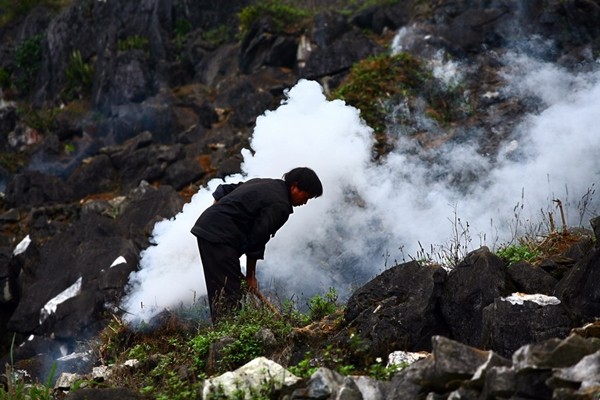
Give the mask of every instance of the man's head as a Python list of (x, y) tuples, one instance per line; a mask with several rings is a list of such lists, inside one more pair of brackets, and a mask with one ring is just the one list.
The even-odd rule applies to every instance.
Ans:
[(283, 178), (289, 188), (292, 199), (292, 206), (299, 206), (304, 204), (311, 198), (315, 198), (321, 196), (323, 192), (321, 181), (312, 169), (305, 167), (297, 167), (284, 174)]

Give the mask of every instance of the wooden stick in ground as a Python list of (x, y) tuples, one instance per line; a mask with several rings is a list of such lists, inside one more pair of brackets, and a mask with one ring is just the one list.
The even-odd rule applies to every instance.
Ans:
[(278, 315), (282, 315), (281, 314), (277, 308), (257, 289), (252, 289), (251, 292), (252, 293), (260, 300), (274, 313)]

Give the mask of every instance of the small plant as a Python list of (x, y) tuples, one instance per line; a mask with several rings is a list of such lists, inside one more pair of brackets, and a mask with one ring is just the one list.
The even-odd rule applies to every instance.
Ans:
[(117, 44), (118, 51), (139, 50), (147, 51), (148, 49), (149, 41), (147, 37), (137, 35), (133, 35), (124, 39), (120, 39)]
[(377, 358), (374, 363), (368, 369), (368, 375), (372, 378), (378, 380), (390, 380), (397, 372), (401, 370), (409, 364), (399, 366), (395, 364), (391, 364), (388, 366), (384, 365), (381, 358)]
[(305, 378), (309, 378), (318, 368), (315, 362), (311, 357), (311, 353), (307, 352), (304, 359), (303, 359), (295, 365), (288, 367), (288, 370), (293, 374), (299, 377)]
[(338, 296), (337, 292), (334, 288), (330, 288), (324, 297), (318, 294), (314, 296), (310, 299), (308, 304), (309, 310), (309, 316), (311, 321), (317, 321), (321, 319), (326, 316), (333, 314), (338, 308), (337, 300)]
[(179, 37), (182, 37), (188, 34), (192, 29), (192, 24), (189, 19), (185, 18), (180, 18), (175, 21), (174, 28), (175, 35)]
[(66, 70), (66, 85), (65, 94), (68, 100), (79, 97), (89, 92), (91, 89), (95, 72), (94, 66), (90, 63), (85, 63), (79, 50), (74, 50), (71, 55), (70, 62)]
[(56, 126), (56, 117), (60, 112), (60, 108), (50, 108), (38, 109), (30, 106), (28, 107), (24, 107), (17, 110), (20, 119), (25, 122), (26, 125), (42, 133), (52, 131)]
[(209, 44), (213, 46), (218, 46), (226, 42), (229, 38), (230, 30), (226, 25), (221, 25), (216, 27), (202, 33), (201, 35), (202, 39), (206, 41)]
[(496, 253), (499, 257), (509, 265), (521, 261), (534, 262), (540, 255), (540, 251), (528, 244), (515, 244), (500, 248)]
[(0, 68), (0, 89), (6, 89), (10, 87), (10, 74), (5, 68), (1, 67)]

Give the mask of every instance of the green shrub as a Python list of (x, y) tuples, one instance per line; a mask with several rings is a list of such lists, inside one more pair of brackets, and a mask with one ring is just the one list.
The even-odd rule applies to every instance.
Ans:
[(226, 42), (229, 38), (230, 33), (229, 28), (225, 25), (221, 25), (216, 27), (202, 33), (201, 35), (202, 39), (206, 41), (209, 44), (213, 46), (218, 46)]
[(333, 93), (333, 97), (341, 99), (360, 110), (361, 115), (365, 122), (377, 132), (384, 132), (386, 117), (389, 111), (385, 100), (393, 100), (413, 94), (414, 95), (427, 79), (432, 76), (427, 72), (420, 61), (407, 53), (401, 53), (395, 56), (385, 54), (371, 57), (360, 61), (352, 67), (350, 74), (344, 83)]
[(0, 0), (0, 27), (1, 27), (11, 22), (17, 18), (26, 15), (36, 6), (45, 6), (50, 8), (55, 11), (57, 11), (65, 7), (70, 4), (73, 0)]
[(148, 49), (149, 42), (148, 38), (143, 36), (137, 35), (133, 35), (124, 39), (120, 39), (117, 44), (118, 51), (139, 50), (147, 51)]
[(239, 24), (239, 32), (241, 39), (245, 36), (254, 22), (261, 18), (270, 17), (274, 25), (275, 30), (282, 33), (289, 26), (294, 26), (304, 21), (311, 16), (311, 12), (307, 9), (296, 6), (294, 2), (277, 0), (262, 0), (243, 8), (238, 14)]
[(338, 296), (337, 292), (334, 287), (329, 290), (324, 297), (318, 294), (314, 296), (310, 299), (308, 304), (309, 310), (309, 316), (311, 321), (316, 321), (320, 320), (324, 317), (332, 314), (336, 312), (338, 308), (337, 300)]
[(10, 87), (10, 74), (5, 68), (1, 67), (0, 68), (0, 88), (2, 89), (6, 89)]
[(66, 87), (64, 93), (67, 101), (81, 96), (90, 92), (93, 82), (95, 72), (95, 68), (92, 64), (84, 62), (80, 50), (74, 50), (71, 55), (69, 66), (67, 68), (65, 73), (66, 77)]
[(496, 253), (503, 261), (510, 265), (511, 264), (521, 261), (533, 262), (540, 256), (541, 252), (533, 247), (529, 245), (525, 244), (520, 244), (516, 245), (511, 245), (500, 248)]
[(37, 34), (24, 40), (17, 48), (15, 52), (15, 65), (17, 73), (12, 77), (15, 81), (15, 86), (22, 91), (29, 91), (34, 83), (40, 68), (42, 59), (41, 43), (44, 36), (41, 34)]

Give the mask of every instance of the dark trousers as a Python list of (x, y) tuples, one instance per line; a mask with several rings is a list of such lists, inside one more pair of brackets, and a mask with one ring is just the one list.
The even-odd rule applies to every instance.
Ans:
[(211, 316), (214, 324), (220, 318), (235, 310), (239, 305), (242, 295), (242, 282), (245, 278), (241, 271), (239, 259), (240, 255), (237, 250), (227, 245), (207, 241), (201, 238), (197, 238), (206, 284)]

